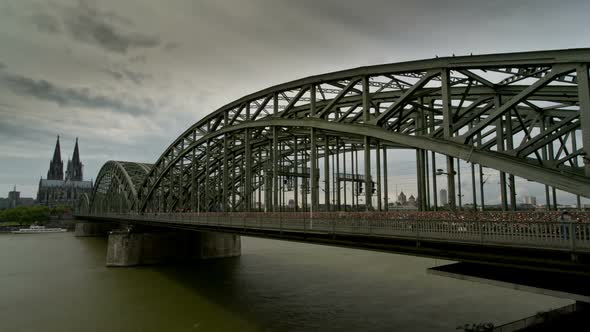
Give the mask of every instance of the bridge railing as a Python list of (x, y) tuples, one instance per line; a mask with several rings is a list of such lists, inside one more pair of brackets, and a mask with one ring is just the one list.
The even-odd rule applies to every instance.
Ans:
[(155, 213), (135, 214), (105, 213), (98, 215), (78, 215), (90, 217), (112, 218), (122, 220), (177, 224), (213, 226), (246, 230), (265, 230), (283, 232), (295, 232), (339, 235), (360, 235), (365, 236), (405, 238), (418, 241), (425, 240), (446, 241), (505, 246), (516, 246), (536, 248), (551, 248), (572, 251), (590, 251), (590, 223), (528, 222), (501, 222), (446, 220), (401, 220), (362, 218), (344, 218), (310, 217), (305, 214), (239, 214), (209, 213), (205, 214), (189, 213)]

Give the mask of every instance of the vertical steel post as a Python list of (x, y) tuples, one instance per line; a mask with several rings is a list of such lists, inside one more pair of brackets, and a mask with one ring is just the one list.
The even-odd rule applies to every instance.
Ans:
[(277, 207), (279, 206), (278, 189), (278, 176), (279, 178), (278, 171), (278, 130), (276, 126), (272, 126), (273, 134), (272, 160), (273, 184), (273, 211), (276, 212), (278, 211)]
[[(272, 204), (273, 206), (272, 211), (277, 213), (278, 201), (278, 130), (276, 126), (273, 126), (272, 129), (273, 140), (272, 155), (272, 163), (273, 183), (272, 190), (273, 200)], [(279, 106), (278, 93), (274, 93), (273, 98), (273, 115), (277, 117)]]
[[(513, 149), (513, 138), (512, 115), (512, 111), (507, 112), (506, 127), (506, 137), (505, 135), (506, 143), (506, 147), (509, 151)], [(513, 174), (509, 174), (508, 177), (511, 210), (516, 211), (517, 207), (516, 197), (515, 178)]]
[(200, 201), (200, 194), (198, 197), (198, 211), (202, 210), (201, 206), (205, 206), (205, 211), (207, 211), (208, 203), (209, 201), (208, 196), (209, 198), (210, 184), (209, 182), (210, 178), (210, 166), (211, 158), (210, 149), (211, 141), (209, 138), (206, 143), (206, 149), (205, 172), (204, 176), (205, 176), (203, 195), (203, 202)]
[[(450, 72), (448, 68), (443, 68), (441, 71), (441, 88), (443, 112), (443, 131), (444, 139), (450, 140), (453, 135), (453, 118), (450, 89)], [(453, 157), (447, 156), (447, 181), (449, 206), (451, 210), (454, 210), (456, 206), (455, 186), (454, 175), (455, 177)]]
[(257, 191), (258, 195), (256, 205), (256, 211), (261, 211), (262, 205), (261, 195), (262, 191), (262, 169), (263, 171), (262, 162), (262, 147), (258, 147), (258, 161), (257, 176), (257, 180), (258, 180), (256, 184), (257, 186)]
[(232, 155), (232, 171), (231, 176), (232, 180), (231, 183), (231, 187), (232, 211), (236, 213), (236, 193), (237, 195), (236, 188), (236, 175), (237, 161), (236, 154), (235, 151)]
[[(370, 163), (371, 165), (370, 154), (371, 149), (370, 146), (370, 138), (366, 135), (364, 138), (364, 170), (365, 202), (365, 210), (370, 211), (372, 208), (371, 181), (371, 174)], [(370, 95), (369, 76), (363, 76), (362, 81), (362, 89), (363, 119), (364, 123), (369, 122), (370, 118)]]
[[(572, 153), (574, 153), (578, 150), (577, 147), (576, 129), (572, 130), (570, 135), (571, 137), (572, 149)], [(576, 195), (576, 206), (578, 210), (581, 210), (581, 199), (580, 195)], [(574, 166), (579, 167), (579, 165), (578, 158), (574, 158)]]
[(298, 143), (298, 139), (296, 136), (294, 139), (294, 162), (295, 168), (294, 185), (294, 199), (295, 211), (299, 211), (299, 197), (298, 193), (299, 189), (298, 178), (298, 174), (301, 172), (298, 159), (299, 150)]
[(174, 197), (174, 175), (175, 165), (171, 165), (168, 176), (169, 180), (169, 189), (167, 207), (168, 212), (172, 212), (172, 205)]
[(422, 159), (421, 150), (419, 149), (415, 149), (416, 169), (417, 187), (418, 209), (423, 212), (423, 206), (421, 200), (421, 196), (423, 185), (423, 168)]
[(311, 183), (311, 179), (309, 178), (309, 174), (307, 166), (308, 160), (308, 152), (307, 139), (305, 136), (302, 140), (303, 145), (302, 162), (302, 169), (306, 176), (303, 180), (302, 185), (302, 207), (303, 211), (307, 211), (308, 205), (309, 207), (308, 200), (308, 192), (310, 189)]
[(317, 167), (317, 136), (315, 128), (310, 128), (310, 165), (311, 197), (311, 212), (318, 212), (319, 202), (319, 195)]
[[(379, 140), (377, 140), (375, 144), (376, 158), (375, 162), (376, 166), (376, 185), (377, 205), (377, 209), (378, 211), (382, 211), (382, 207), (381, 184), (382, 183), (381, 176), (381, 145)], [(371, 193), (372, 195), (372, 190)]]
[[(184, 208), (184, 191), (183, 193), (184, 185), (183, 177), (184, 173), (184, 156), (180, 158), (179, 168), (178, 181), (178, 187), (179, 185), (178, 191), (177, 204), (177, 208), (182, 209)], [(184, 151), (184, 141), (182, 141), (181, 146), (181, 151)]]
[[(545, 184), (545, 207), (547, 210), (551, 210), (551, 197), (549, 194), (549, 186)], [(541, 158), (543, 158), (543, 160), (549, 160), (547, 150), (547, 146), (545, 145), (541, 151)], [(547, 130), (547, 120), (544, 116), (543, 118), (542, 116), (543, 130)]]
[(430, 195), (430, 181), (429, 162), (428, 151), (426, 150), (422, 150), (424, 160), (423, 161), (424, 169), (425, 185), (425, 189), (424, 187), (426, 197), (425, 198), (425, 206), (426, 210), (430, 210), (430, 204), (431, 200)]
[(384, 203), (385, 211), (389, 211), (389, 207), (388, 186), (388, 174), (387, 151), (387, 147), (385, 144), (383, 147), (383, 180), (384, 184), (383, 188), (384, 192)]
[(341, 192), (339, 176), (340, 172), (340, 143), (338, 135), (336, 138), (336, 168), (334, 173), (333, 171), (333, 175), (335, 180), (336, 185), (335, 190), (336, 188), (337, 209), (339, 211), (341, 211)]
[(330, 174), (329, 167), (329, 157), (330, 153), (329, 148), (329, 136), (325, 135), (324, 150), (324, 180), (325, 182), (324, 189), (325, 211), (330, 211), (330, 179), (329, 172)]
[[(483, 167), (480, 163), (479, 168), (480, 189), (481, 212), (485, 210), (484, 187), (485, 183), (484, 182), (484, 178)], [(482, 136), (480, 132), (477, 136), (477, 143), (478, 147), (481, 146), (482, 142)]]
[[(356, 147), (356, 145), (353, 152), (354, 154), (354, 172), (352, 173), (359, 173), (358, 160), (358, 151)], [(358, 182), (354, 182), (356, 186), (357, 190), (357, 194), (354, 196), (355, 200), (354, 198), (356, 208), (358, 211), (359, 205), (359, 199), (360, 193), (358, 193), (360, 187), (359, 185), (360, 181)]]
[(193, 148), (192, 152), (191, 161), (191, 211), (196, 211), (196, 205), (197, 185), (197, 173), (196, 152), (196, 148)]
[(250, 140), (250, 129), (246, 128), (244, 133), (245, 137), (245, 155), (244, 159), (245, 163), (245, 186), (244, 184), (245, 210), (246, 212), (250, 212), (252, 208), (252, 156)]
[[(310, 170), (311, 194), (311, 212), (315, 212), (318, 211), (319, 203), (319, 189), (317, 169), (317, 134), (314, 128), (310, 128)], [(316, 112), (316, 87), (313, 83), (310, 88), (310, 116), (315, 116)]]
[(460, 159), (457, 159), (457, 170), (458, 198), (458, 209), (461, 210), (462, 210), (462, 191), (461, 176), (461, 172)]
[(472, 161), (470, 166), (471, 168), (472, 195), (473, 209), (476, 210), (477, 210), (477, 204), (476, 185), (475, 165)]
[(364, 178), (365, 194), (365, 210), (368, 211), (372, 210), (371, 179), (371, 159), (370, 161), (371, 154), (370, 139), (367, 135), (364, 138), (364, 174), (365, 180)]
[[(432, 206), (434, 211), (438, 211), (438, 201), (437, 182), (436, 167), (436, 163), (435, 152), (431, 151), (432, 185), (433, 202)], [(429, 115), (429, 129), (431, 133), (435, 131), (435, 118), (434, 113), (432, 110)], [(429, 103), (430, 109), (434, 109), (434, 104), (435, 100), (431, 99)]]
[[(501, 152), (505, 151), (504, 126), (504, 116), (500, 116), (496, 122), (496, 139), (497, 151)], [(506, 177), (506, 173), (500, 170), (500, 185), (501, 203), (502, 211), (506, 211), (508, 209)], [(502, 103), (500, 94), (494, 97), (494, 108), (496, 109), (500, 108)]]
[(335, 159), (336, 155), (334, 151), (331, 155), (330, 167), (331, 167), (331, 197), (331, 206), (333, 211), (337, 211), (336, 194), (336, 190), (338, 186), (336, 182)]
[(343, 180), (343, 185), (344, 211), (346, 211), (347, 207), (347, 190), (346, 171), (346, 143), (344, 144), (343, 163), (343, 175), (344, 173)]
[[(267, 149), (265, 167), (265, 212), (272, 212), (272, 153), (273, 145), (271, 140), (268, 145)], [(272, 128), (270, 128), (271, 132), (272, 137)]]
[(589, 66), (586, 62), (577, 66), (576, 70), (578, 85), (578, 96), (580, 107), (580, 126), (582, 133), (582, 147), (584, 154), (583, 156), (585, 175), (590, 177), (590, 93), (589, 70)]
[(434, 211), (438, 211), (438, 197), (436, 168), (436, 157), (435, 152), (431, 152), (432, 171), (432, 175), (433, 181), (432, 179), (433, 191), (433, 207)]
[[(228, 133), (225, 133), (223, 140), (223, 176), (222, 187), (223, 185), (222, 192), (222, 212), (228, 212), (229, 187), (229, 150)], [(224, 114), (224, 126), (228, 126), (228, 113), (227, 110)]]

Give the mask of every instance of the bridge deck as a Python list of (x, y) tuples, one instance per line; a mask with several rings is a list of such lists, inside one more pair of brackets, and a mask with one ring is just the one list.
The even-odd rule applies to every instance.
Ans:
[(578, 223), (562, 224), (550, 222), (525, 223), (505, 222), (425, 221), (315, 218), (260, 214), (254, 215), (176, 213), (154, 214), (114, 214), (78, 215), (79, 218), (136, 223), (158, 227), (221, 232), (327, 244), (349, 247), (355, 247), (472, 262), (525, 266), (537, 269), (564, 270), (575, 273), (590, 273), (590, 263), (586, 260), (590, 255), (590, 223)]

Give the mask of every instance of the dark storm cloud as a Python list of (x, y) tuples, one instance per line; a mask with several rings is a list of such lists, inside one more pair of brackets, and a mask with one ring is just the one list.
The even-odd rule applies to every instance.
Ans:
[(0, 135), (5, 143), (7, 142), (38, 141), (48, 139), (55, 136), (55, 128), (49, 124), (45, 126), (28, 125), (28, 121), (15, 122), (3, 121), (0, 124)]
[(139, 33), (126, 31), (128, 27), (132, 25), (131, 22), (111, 12), (101, 11), (92, 7), (86, 2), (80, 1), (78, 7), (66, 10), (66, 15), (64, 19), (64, 23), (70, 35), (75, 39), (81, 42), (95, 45), (105, 50), (118, 53), (127, 53), (128, 50), (135, 48), (152, 48), (160, 45), (160, 41), (157, 37)]
[(158, 47), (161, 43), (158, 37), (146, 34), (131, 31), (134, 25), (132, 21), (119, 15), (112, 11), (102, 11), (92, 6), (89, 2), (80, 0), (76, 7), (62, 7), (59, 15), (55, 16), (45, 13), (38, 13), (32, 16), (32, 21), (39, 31), (52, 34), (61, 33), (63, 24), (65, 32), (74, 39), (80, 42), (97, 46), (107, 51), (124, 54), (132, 49), (151, 48)]
[(126, 69), (118, 70), (108, 69), (104, 69), (103, 72), (118, 81), (122, 81), (127, 80), (132, 82), (137, 85), (143, 85), (147, 80), (151, 80), (153, 77), (152, 75), (139, 72)]
[(53, 34), (60, 33), (61, 31), (61, 25), (58, 19), (53, 16), (43, 13), (37, 13), (31, 17), (31, 20), (38, 30), (42, 32)]
[(29, 97), (34, 97), (40, 100), (52, 102), (64, 107), (80, 107), (98, 109), (107, 109), (116, 112), (126, 113), (135, 116), (143, 115), (153, 113), (152, 108), (135, 105), (106, 96), (92, 94), (90, 90), (85, 88), (79, 89), (64, 87), (45, 80), (36, 80), (31, 78), (15, 75), (5, 75), (0, 77), (3, 84), (7, 89), (20, 96)]

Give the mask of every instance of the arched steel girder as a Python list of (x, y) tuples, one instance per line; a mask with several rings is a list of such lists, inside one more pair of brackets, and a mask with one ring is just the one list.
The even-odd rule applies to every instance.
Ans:
[(116, 191), (122, 194), (131, 210), (137, 203), (137, 187), (143, 182), (146, 175), (149, 171), (152, 165), (132, 162), (116, 161), (109, 161), (103, 165), (96, 179), (92, 194), (89, 203), (89, 209), (96, 209), (95, 200), (99, 194), (108, 196)]
[[(477, 98), (467, 98), (465, 100), (471, 100), (474, 103), (470, 105), (472, 109), (468, 109), (460, 114), (467, 117), (467, 120), (463, 119), (459, 126), (452, 131), (457, 132), (463, 125), (467, 124), (472, 117), (481, 113), (471, 105), (476, 105), (488, 110), (494, 95), (500, 94), (500, 96), (511, 97), (516, 95), (527, 87), (526, 86), (506, 86), (495, 90), (488, 87), (471, 87), (469, 97), (476, 96)], [(566, 106), (577, 104), (577, 88), (572, 86), (546, 86), (531, 95), (531, 100), (559, 103), (559, 105)], [(207, 132), (200, 128), (210, 123), (211, 116), (208, 116), (191, 127), (186, 131), (164, 152), (155, 165), (159, 166), (166, 163), (165, 156), (174, 154), (175, 151), (179, 151), (183, 142), (187, 142), (191, 135), (193, 140)], [(535, 105), (525, 106), (516, 106), (515, 109), (524, 117), (530, 116), (531, 119), (523, 121), (530, 125), (534, 118), (540, 115), (554, 117), (558, 119), (571, 119), (572, 111), (555, 107), (541, 109), (535, 107)], [(400, 97), (403, 93), (397, 91), (371, 94), (370, 101), (384, 103)], [(288, 115), (282, 114), (283, 117), (303, 118), (310, 114), (310, 104), (294, 106)], [(362, 96), (359, 95), (342, 98), (338, 106), (358, 108), (361, 105)], [(442, 125), (443, 120), (435, 119), (437, 128), (433, 133), (429, 133), (430, 136), (442, 136), (443, 130)], [(523, 126), (516, 117), (512, 122), (517, 133), (524, 130)], [(436, 109), (422, 105), (416, 105), (416, 109), (421, 107), (432, 111), (433, 114), (442, 115), (442, 109)], [(351, 118), (343, 117), (337, 120), (337, 122), (353, 122), (357, 120), (361, 112)], [(332, 100), (317, 101), (316, 106), (318, 109), (328, 105)], [(467, 88), (455, 88), (450, 91), (456, 91), (452, 95), (461, 96)], [(225, 106), (213, 114), (219, 115), (231, 107), (234, 103)], [(440, 97), (440, 92), (430, 96), (430, 98)], [(460, 109), (456, 107), (450, 107), (453, 112), (457, 112)], [(485, 146), (490, 149), (493, 145)], [(487, 136), (494, 132), (485, 134)], [(410, 113), (405, 116), (410, 117)], [(533, 124), (538, 124), (535, 120)], [(202, 134), (196, 135), (197, 132)], [(151, 176), (151, 171), (148, 177)]]
[[(271, 119), (244, 123), (219, 130), (203, 137), (193, 144), (188, 146), (168, 165), (175, 165), (178, 160), (198, 146), (215, 137), (234, 131), (240, 131), (247, 128), (290, 127), (312, 128), (340, 133), (344, 136), (366, 136), (383, 141), (408, 147), (428, 150), (503, 171), (534, 181), (541, 182), (572, 193), (590, 197), (590, 179), (584, 176), (565, 169), (557, 170), (539, 166), (533, 162), (514, 157), (488, 151), (480, 151), (472, 147), (447, 140), (416, 136), (410, 136), (388, 131), (372, 125), (362, 124), (347, 124), (330, 122), (317, 119), (276, 119)], [(167, 170), (163, 171), (161, 178), (167, 174)]]
[[(183, 187), (182, 192), (173, 193), (174, 200), (167, 209), (173, 209), (178, 202), (177, 198), (182, 197), (186, 200), (190, 197), (193, 181), (189, 178), (193, 175), (191, 167), (186, 157), (191, 151), (187, 151), (183, 156), (179, 156), (175, 163), (163, 173), (162, 172), (154, 184), (152, 192), (161, 186), (167, 189), (170, 183), (161, 184), (169, 178), (171, 168), (177, 168), (179, 159), (185, 158), (187, 163), (183, 169), (182, 179)], [(214, 135), (204, 139), (202, 146), (208, 141), (211, 142), (210, 150), (214, 151), (209, 162), (209, 174), (207, 174), (204, 165), (206, 162), (206, 155), (201, 149), (200, 153), (197, 157), (195, 161), (203, 167), (197, 171), (195, 175), (196, 180), (210, 176), (222, 169), (223, 160), (222, 155), (223, 138), (216, 140)], [(294, 148), (292, 139), (297, 138), (307, 137), (308, 135), (302, 132), (291, 132), (285, 131), (278, 139), (279, 144), (283, 144), (290, 149), (279, 153), (279, 161), (288, 163), (293, 165), (294, 162), (288, 158), (292, 153)], [(252, 150), (267, 147), (273, 138), (259, 134), (256, 139), (251, 141)], [(243, 144), (229, 148), (228, 153), (238, 158), (238, 164), (244, 156), (245, 150)], [(268, 156), (259, 161), (252, 164), (252, 171), (255, 173), (261, 169), (269, 160)], [(359, 145), (363, 145), (363, 138), (357, 135), (351, 135), (344, 143), (354, 143)], [(243, 174), (239, 174), (233, 178), (233, 181), (228, 186), (238, 186), (244, 178)], [(408, 148), (402, 145), (391, 142), (383, 142), (381, 147)], [(142, 209), (145, 210), (149, 204), (149, 200), (154, 197), (151, 194), (144, 203)], [(345, 146), (341, 146), (340, 153), (349, 152), (353, 150)], [(325, 131), (325, 133), (331, 136), (335, 136), (339, 134), (338, 132)], [(317, 151), (317, 158), (324, 158), (324, 152)], [(304, 162), (300, 159), (297, 164), (301, 165)], [(255, 129), (266, 128), (265, 127), (250, 127)], [(300, 131), (308, 131), (309, 129), (303, 129)], [(170, 194), (166, 192), (166, 197)], [(360, 150), (359, 147), (354, 150)], [(290, 129), (292, 127), (284, 127)], [(239, 128), (236, 132), (240, 132)]]
[[(184, 185), (181, 189), (182, 193), (177, 193), (176, 198), (169, 208), (174, 210), (179, 202), (177, 198), (182, 197), (185, 201), (180, 203), (186, 206), (186, 202), (190, 200), (193, 188), (193, 181), (188, 180), (192, 173), (190, 167), (183, 169), (183, 175), (187, 180), (183, 181)], [(202, 169), (198, 171), (196, 177), (197, 182), (203, 182), (199, 179), (204, 179), (206, 176), (210, 176), (223, 169), (223, 158), (217, 155), (211, 161), (209, 175), (206, 174), (206, 170)], [(244, 180), (244, 175), (241, 173), (231, 179), (233, 180), (228, 183), (228, 192), (232, 188), (239, 187)], [(279, 161), (288, 163), (294, 166), (294, 161), (286, 157), (292, 156), (293, 146), (291, 145), (291, 150), (287, 150), (280, 152)], [(257, 173), (269, 162), (271, 158), (267, 156), (252, 165), (252, 169), (253, 173)], [(252, 150), (269, 146), (270, 138), (263, 138), (252, 142)], [(241, 158), (244, 158), (244, 153), (245, 149), (242, 147), (234, 147), (228, 153), (237, 157), (238, 165), (241, 161)], [(278, 141), (282, 144), (289, 145), (291, 137), (284, 137)], [(342, 153), (352, 151), (348, 148), (344, 147), (339, 151)], [(233, 208), (239, 207), (244, 202), (240, 199)], [(263, 184), (258, 183), (258, 186), (254, 186), (253, 190), (259, 189)], [(326, 153), (318, 153), (318, 158), (323, 158)], [(303, 161), (299, 159), (297, 166), (303, 165)], [(237, 196), (242, 199), (241, 193)], [(204, 197), (204, 192), (199, 194)], [(358, 144), (361, 144), (362, 140), (359, 140)], [(222, 195), (222, 191), (216, 194)], [(402, 147), (396, 144), (395, 147)]]
[[(530, 162), (534, 161), (538, 167), (561, 174), (575, 169), (582, 170), (580, 162), (590, 149), (588, 117), (580, 109), (590, 109), (590, 101), (587, 78), (590, 49), (566, 50), (442, 58), (359, 68), (305, 78), (272, 87), (241, 98), (215, 111), (192, 126), (168, 147), (153, 167), (138, 193), (143, 201), (165, 170), (185, 148), (205, 136), (221, 129), (249, 122), (279, 117), (292, 119), (313, 118), (323, 119), (327, 122), (358, 124), (371, 123), (380, 128), (400, 134), (448, 142), (453, 140), (470, 145), (470, 160), (481, 154), (489, 159), (509, 161), (519, 160), (522, 167), (531, 167)], [(590, 163), (586, 162), (586, 177), (590, 176)], [(509, 173), (519, 175), (510, 168)]]
[[(223, 144), (223, 139), (219, 140), (210, 139), (211, 144), (210, 148), (212, 155), (209, 161), (209, 176), (213, 175), (220, 170), (222, 170), (223, 162), (222, 152)], [(193, 165), (188, 164), (183, 169), (182, 179), (183, 187), (182, 192), (173, 193), (175, 200), (167, 209), (173, 209), (178, 202), (178, 198), (181, 197), (186, 201), (190, 198), (193, 181), (189, 178), (193, 175), (191, 167)], [(286, 132), (278, 138), (280, 143), (291, 149), (280, 152), (279, 160), (289, 163), (294, 163), (286, 157), (291, 156), (293, 146), (290, 140), (298, 134)], [(202, 153), (197, 156), (196, 162), (202, 166), (196, 173), (195, 177), (198, 183), (207, 176), (205, 165), (206, 161), (206, 153)], [(254, 138), (250, 143), (253, 150), (268, 148), (270, 138), (261, 134)], [(228, 149), (228, 154), (233, 156), (236, 160), (237, 164), (241, 163), (244, 156), (244, 146), (232, 146)], [(253, 163), (252, 168), (253, 172), (259, 171), (268, 161), (268, 155)], [(232, 182), (228, 183), (228, 191), (233, 187), (240, 185), (244, 175), (240, 173), (232, 177)], [(163, 186), (168, 189), (169, 183), (162, 184), (162, 182), (169, 177), (169, 172), (161, 176), (154, 186)], [(348, 149), (342, 148), (342, 152), (348, 152)], [(318, 153), (318, 157), (323, 157), (323, 153)], [(299, 165), (303, 162), (299, 160)], [(298, 136), (304, 136), (302, 133)], [(237, 206), (242, 202), (238, 202)], [(168, 193), (166, 192), (166, 198)]]
[(90, 212), (90, 199), (88, 194), (86, 193), (82, 193), (79, 197), (78, 204), (76, 208), (78, 213), (85, 214), (86, 214)]

